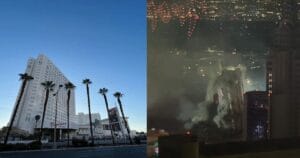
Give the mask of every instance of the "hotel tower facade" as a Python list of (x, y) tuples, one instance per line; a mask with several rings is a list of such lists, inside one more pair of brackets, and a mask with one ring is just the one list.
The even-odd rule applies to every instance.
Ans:
[[(45, 88), (40, 83), (47, 81), (52, 81), (56, 84), (52, 92), (50, 92), (46, 111), (45, 116), (44, 124), (43, 128), (48, 129), (54, 128), (55, 112), (56, 98), (52, 94), (56, 93), (60, 84), (64, 86), (63, 87), (59, 89), (57, 100), (57, 129), (67, 129), (67, 91), (64, 87), (65, 83), (70, 82), (63, 74), (47, 57), (43, 55), (39, 55), (36, 59), (32, 58), (29, 59), (25, 72), (26, 73), (34, 78), (34, 79), (28, 82), (27, 84), (14, 121), (13, 126), (19, 129), (24, 130), (30, 133), (34, 133), (34, 128), (39, 129), (41, 126), (42, 115), (43, 111), (43, 107), (46, 95)], [(73, 89), (71, 93), (70, 104), (70, 129), (76, 129), (75, 95)], [(40, 115), (40, 118), (37, 122), (35, 118), (36, 115)], [(18, 95), (20, 95), (21, 88), (20, 90)]]

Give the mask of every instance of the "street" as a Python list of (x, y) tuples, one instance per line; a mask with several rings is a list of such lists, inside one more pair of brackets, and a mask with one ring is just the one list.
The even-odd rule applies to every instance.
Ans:
[(47, 158), (68, 158), (66, 157), (75, 158), (97, 158), (101, 157), (106, 158), (141, 158), (145, 157), (146, 158), (146, 145), (133, 145), (131, 146), (127, 146), (99, 147), (91, 147), (77, 148), (65, 149), (61, 149), (53, 150), (55, 149), (47, 150), (26, 151), (4, 152), (0, 152), (0, 158), (42, 158), (40, 157)]

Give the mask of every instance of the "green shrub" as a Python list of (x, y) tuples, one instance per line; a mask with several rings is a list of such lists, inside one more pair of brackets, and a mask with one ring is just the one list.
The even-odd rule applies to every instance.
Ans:
[(84, 139), (72, 139), (72, 142), (73, 146), (80, 147), (84, 146), (88, 146), (88, 141)]
[(19, 143), (15, 144), (6, 144), (8, 145), (1, 144), (0, 147), (0, 151), (9, 151), (22, 150), (26, 150), (27, 149), (27, 145), (22, 143)]
[(43, 144), (39, 141), (34, 141), (28, 144), (29, 149), (41, 149), (42, 145)]

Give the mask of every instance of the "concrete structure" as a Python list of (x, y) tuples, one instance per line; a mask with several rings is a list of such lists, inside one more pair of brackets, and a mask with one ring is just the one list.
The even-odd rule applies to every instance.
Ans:
[(297, 15), (296, 10), (293, 10), (294, 5), (295, 1), (290, 0), (286, 2), (286, 6), (283, 10), (283, 18), (278, 25), (278, 29), (274, 33), (274, 41), (267, 64), (267, 88), (270, 98), (271, 111), (271, 115), (270, 119), (271, 123), (270, 127), (271, 129), (271, 138), (283, 138), (296, 137), (300, 136), (300, 70), (300, 66), (299, 41), (300, 43), (299, 34), (300, 31), (298, 26), (299, 24), (296, 19)]
[(146, 153), (146, 146), (144, 145), (133, 145), (129, 146), (116, 146), (98, 147), (66, 148), (59, 149), (53, 150), (33, 150), (6, 152), (0, 152), (0, 157), (11, 158), (29, 157), (28, 158), (34, 157), (51, 158), (55, 157), (56, 158), (68, 158), (66, 157), (75, 158), (91, 157), (96, 158), (141, 158), (145, 157)]
[[(42, 116), (44, 100), (45, 100), (45, 90), (41, 83), (47, 81), (54, 81), (55, 85), (54, 91), (50, 93), (45, 116), (44, 124), (44, 128), (54, 128), (55, 111), (55, 107), (56, 97), (52, 96), (58, 90), (58, 85), (63, 84), (63, 85), (69, 81), (63, 74), (47, 57), (43, 55), (39, 55), (36, 59), (32, 58), (29, 58), (25, 73), (35, 78), (29, 82), (25, 88), (24, 94), (19, 107), (13, 126), (14, 127), (33, 133), (35, 126), (40, 129), (41, 119), (36, 123), (35, 118), (36, 114)], [(67, 127), (67, 91), (65, 88), (61, 88), (58, 95), (58, 108), (57, 119), (58, 129), (63, 129)], [(75, 124), (76, 120), (75, 115), (75, 98), (74, 91), (72, 91), (70, 101), (70, 128), (75, 128)]]
[[(114, 108), (109, 109), (109, 113), (111, 121), (112, 130), (114, 131), (115, 135), (122, 135), (127, 136), (128, 134), (125, 126), (125, 122), (123, 120), (122, 115), (121, 117), (119, 111), (117, 107), (112, 107)], [(102, 120), (103, 127), (105, 127), (104, 130), (108, 130), (107, 129), (107, 126), (104, 126), (109, 124), (109, 123), (108, 119), (105, 120)], [(130, 127), (128, 121), (128, 117), (125, 117), (126, 121), (127, 121), (129, 130), (130, 130)]]
[[(115, 136), (119, 137), (123, 137), (125, 134), (127, 137), (127, 133), (124, 122), (123, 120), (120, 120), (120, 122), (116, 123), (117, 122), (113, 123), (112, 127), (114, 130), (114, 132)], [(109, 123), (108, 119), (104, 119), (100, 121), (102, 122), (101, 123), (103, 127), (103, 131), (104, 135), (111, 135), (110, 132)], [(131, 131), (131, 136), (133, 136), (132, 134), (134, 134), (133, 131)], [(127, 120), (128, 120), (127, 116), (126, 119)]]
[[(89, 124), (89, 114), (85, 114), (82, 112), (78, 113), (76, 116), (78, 126), (79, 125), (84, 125)], [(94, 121), (99, 120), (100, 122), (101, 118), (99, 113), (91, 113), (92, 122), (96, 122)]]
[[(85, 114), (81, 112), (76, 115), (77, 121), (77, 126), (76, 135), (79, 136), (90, 137), (91, 133), (90, 132), (89, 115), (90, 114)], [(93, 129), (93, 133), (95, 137), (101, 137), (103, 136), (103, 132), (101, 122), (101, 118), (99, 113), (92, 113), (91, 115), (92, 119)]]
[[(92, 116), (92, 120), (94, 135), (96, 137), (110, 137), (111, 135), (109, 121), (107, 118), (101, 120), (100, 118), (100, 114), (98, 113), (93, 113)], [(117, 107), (114, 107), (110, 109), (111, 113), (111, 122), (113, 131), (116, 138), (122, 138), (127, 135), (127, 131), (125, 127), (125, 124), (122, 117), (120, 115)], [(82, 136), (89, 137), (90, 135), (90, 128), (88, 114), (80, 113), (77, 115), (78, 123), (76, 134), (78, 136)], [(136, 132), (135, 131), (131, 131), (131, 135), (132, 137), (136, 136)], [(126, 117), (126, 120), (128, 120), (128, 117)], [(95, 120), (99, 120), (99, 122), (97, 121)]]
[(247, 110), (246, 121), (247, 140), (254, 140), (267, 139), (268, 133), (268, 112), (269, 108), (268, 103), (268, 99), (267, 92), (265, 91), (252, 91), (250, 92), (246, 92), (244, 95), (244, 100), (245, 106)]

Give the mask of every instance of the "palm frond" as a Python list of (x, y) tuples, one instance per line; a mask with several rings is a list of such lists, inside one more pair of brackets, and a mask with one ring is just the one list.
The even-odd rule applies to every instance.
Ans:
[(84, 79), (82, 83), (85, 84), (91, 84), (92, 83), (90, 79)]
[(44, 81), (46, 82), (42, 82), (41, 85), (45, 87), (44, 88), (49, 90), (52, 91), (53, 91), (54, 86), (55, 88), (55, 83), (52, 82), (54, 81)]
[(105, 95), (108, 91), (108, 89), (106, 88), (100, 88), (99, 91), (100, 94)]
[(22, 74), (20, 72), (19, 77), (20, 75), (20, 80), (30, 80), (34, 79), (34, 78), (26, 73)]
[(68, 91), (70, 89), (74, 89), (75, 87), (76, 86), (72, 84), (74, 83), (69, 82), (65, 84), (65, 87)]
[(124, 95), (120, 92), (115, 92), (113, 95), (117, 98), (120, 98)]

